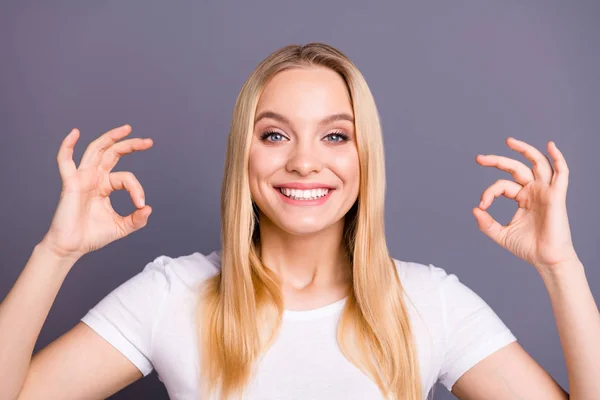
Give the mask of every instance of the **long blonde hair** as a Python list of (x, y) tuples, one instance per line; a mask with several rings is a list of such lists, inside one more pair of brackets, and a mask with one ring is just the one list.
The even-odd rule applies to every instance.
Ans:
[(383, 142), (380, 122), (374, 99), (363, 76), (351, 61), (337, 49), (323, 43), (310, 43), (304, 46), (288, 45), (272, 53), (257, 66), (244, 84), (235, 104), (228, 140), (221, 197), (221, 238), (222, 246), (221, 271), (205, 282), (200, 292), (197, 316), (198, 320), (200, 371), (199, 382), (206, 400), (215, 392), (221, 400), (242, 395), (255, 371), (257, 361), (273, 342), (282, 322), (284, 304), (279, 282), (274, 273), (261, 264), (257, 210), (251, 198), (248, 173), (249, 150), (253, 132), (255, 113), (259, 97), (267, 82), (276, 74), (287, 69), (323, 66), (336, 71), (345, 80), (352, 102), (360, 167), (360, 183), (358, 199), (345, 217), (343, 244), (352, 266), (352, 284), (338, 327), (337, 338), (344, 356), (377, 383), (384, 397), (391, 399), (422, 400), (421, 383), (416, 349), (408, 314), (403, 299), (404, 290), (398, 277), (395, 264), (388, 251), (384, 231), (385, 176)]

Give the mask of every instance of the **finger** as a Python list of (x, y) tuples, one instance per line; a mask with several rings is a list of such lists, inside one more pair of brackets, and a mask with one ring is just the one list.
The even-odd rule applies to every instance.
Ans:
[(143, 187), (133, 173), (126, 171), (120, 171), (118, 172), (114, 172), (109, 174), (109, 178), (111, 186), (114, 190), (120, 190), (124, 189), (128, 191), (133, 202), (138, 208), (143, 208), (145, 204), (145, 196)]
[(546, 183), (550, 183), (552, 178), (553, 172), (552, 166), (547, 156), (534, 147), (522, 141), (510, 137), (506, 139), (509, 147), (525, 156), (528, 160), (532, 162), (533, 168), (533, 173), (536, 178)]
[(504, 227), (493, 218), (488, 212), (483, 210), (478, 207), (471, 209), (476, 219), (479, 229), (485, 234), (498, 244), (502, 246), (502, 238)]
[(551, 141), (548, 146), (548, 150), (553, 160), (555, 172), (552, 178), (551, 185), (556, 185), (566, 191), (568, 186), (569, 173), (569, 169), (566, 161), (561, 151), (557, 147), (555, 143)]
[(108, 131), (90, 143), (83, 154), (80, 167), (89, 167), (98, 165), (101, 159), (103, 153), (107, 148), (115, 143), (119, 140), (131, 133), (131, 126), (127, 124)]
[(530, 168), (521, 162), (507, 157), (495, 155), (478, 155), (475, 161), (484, 166), (492, 166), (511, 174), (516, 181), (523, 186), (525, 186), (530, 182), (534, 180), (534, 175)]
[(57, 161), (60, 175), (62, 180), (65, 181), (75, 174), (77, 170), (77, 168), (73, 160), (74, 147), (79, 137), (79, 131), (76, 127), (70, 131), (70, 132), (63, 140), (59, 148), (57, 156)]
[(124, 234), (127, 235), (144, 227), (147, 225), (148, 219), (153, 209), (149, 206), (146, 206), (141, 209), (137, 209), (132, 213), (124, 217), (120, 217), (119, 223)]
[(100, 163), (101, 168), (107, 171), (111, 171), (119, 161), (120, 157), (133, 152), (146, 150), (153, 145), (152, 139), (133, 138), (118, 142), (109, 147), (103, 154), (101, 164)]
[(515, 199), (520, 191), (522, 190), (523, 186), (513, 181), (506, 180), (500, 179), (490, 186), (482, 193), (481, 200), (479, 207), (483, 210), (487, 208), (493, 203), (494, 199), (500, 196), (503, 196), (510, 199)]

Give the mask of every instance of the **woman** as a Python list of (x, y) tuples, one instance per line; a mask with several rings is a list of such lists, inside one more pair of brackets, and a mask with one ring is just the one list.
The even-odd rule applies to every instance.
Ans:
[[(568, 394), (524, 351), (508, 328), (479, 296), (439, 267), (391, 259), (384, 236), (384, 163), (381, 130), (375, 103), (363, 76), (344, 54), (325, 44), (312, 43), (305, 46), (286, 46), (267, 57), (247, 79), (236, 102), (228, 143), (222, 194), (222, 251), (176, 257), (160, 256), (92, 308), (77, 326), (34, 356), (29, 364), (32, 347), (64, 277), (81, 256), (146, 226), (150, 212), (140, 182), (129, 172), (111, 172), (121, 156), (152, 147), (151, 139), (124, 139), (131, 131), (129, 124), (109, 131), (88, 146), (77, 169), (71, 157), (80, 132), (75, 129), (64, 139), (57, 158), (64, 188), (49, 231), (35, 249), (22, 274), (0, 308), (1, 352), (7, 356), (0, 372), (11, 378), (0, 394), (4, 398), (105, 398), (156, 369), (171, 398), (320, 399), (424, 399), (438, 380), (461, 399), (568, 399)], [(516, 182), (500, 180), (483, 192), (481, 205), (472, 211), (482, 231), (502, 246), (532, 264), (540, 272), (551, 294), (569, 371), (571, 392), (588, 399), (599, 386), (592, 377), (600, 374), (594, 357), (586, 358), (584, 350), (599, 355), (600, 321), (581, 265), (571, 243), (566, 212), (567, 164), (553, 142), (548, 146), (556, 171), (542, 153), (525, 143), (510, 138), (508, 145), (534, 162), (533, 171), (517, 161), (493, 155), (476, 158), (480, 164), (511, 172)], [(510, 224), (502, 228), (485, 210), (499, 194), (515, 199), (520, 207)], [(138, 209), (123, 219), (110, 208), (109, 193), (126, 188)]]

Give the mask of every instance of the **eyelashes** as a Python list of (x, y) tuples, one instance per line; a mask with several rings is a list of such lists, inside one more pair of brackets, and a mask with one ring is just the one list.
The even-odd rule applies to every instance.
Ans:
[(275, 135), (284, 136), (280, 133), (275, 131), (267, 131), (263, 133), (262, 133), (259, 140), (264, 141), (269, 137), (273, 135)]
[[(332, 140), (334, 141), (329, 140), (329, 142), (334, 143), (340, 143), (345, 142), (349, 140), (349, 136), (343, 132), (339, 131), (334, 131), (336, 132), (332, 132), (325, 136), (325, 138), (330, 137), (334, 137), (336, 136), (340, 138), (340, 140)], [(283, 140), (266, 140), (270, 137), (276, 136), (285, 137), (282, 133), (275, 131), (267, 131), (262, 133), (260, 137), (260, 141), (266, 141), (272, 143), (278, 142)]]

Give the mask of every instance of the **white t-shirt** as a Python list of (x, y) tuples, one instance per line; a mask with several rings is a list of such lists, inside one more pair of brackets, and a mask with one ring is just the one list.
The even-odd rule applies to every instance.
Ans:
[[(195, 310), (195, 290), (201, 282), (220, 271), (220, 251), (215, 251), (206, 256), (198, 252), (174, 258), (163, 255), (148, 263), (142, 271), (112, 291), (80, 319), (126, 356), (146, 377), (154, 368), (172, 400), (197, 400), (199, 395), (197, 381), (199, 362)], [(407, 297), (406, 304), (417, 344), (424, 399), (438, 380), (449, 390), (460, 376), (482, 359), (517, 339), (485, 301), (452, 274), (432, 265), (394, 260)], [(310, 399), (345, 400), (383, 399), (376, 384), (345, 358), (336, 341), (337, 323), (346, 299), (309, 311), (284, 311), (282, 327), (275, 343), (262, 358), (256, 375), (243, 397), (251, 400)]]

